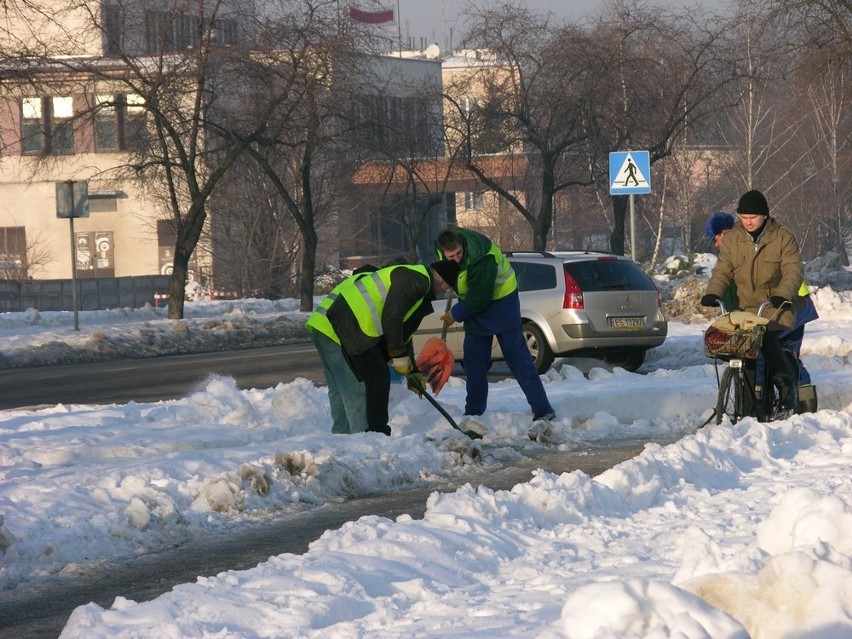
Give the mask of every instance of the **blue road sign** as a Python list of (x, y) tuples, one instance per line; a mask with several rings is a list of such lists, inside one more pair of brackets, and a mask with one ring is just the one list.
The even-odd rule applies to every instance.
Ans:
[(627, 151), (609, 153), (610, 195), (647, 194), (651, 192), (650, 173), (650, 159), (648, 151)]

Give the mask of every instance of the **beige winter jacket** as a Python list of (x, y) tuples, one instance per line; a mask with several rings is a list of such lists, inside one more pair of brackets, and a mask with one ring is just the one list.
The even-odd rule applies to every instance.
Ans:
[[(722, 296), (732, 282), (736, 284), (740, 308), (752, 312), (757, 312), (758, 307), (772, 296), (778, 296), (793, 301), (804, 278), (803, 266), (798, 245), (793, 234), (770, 216), (761, 234), (755, 241), (738, 220), (732, 229), (724, 237), (717, 262), (713, 269), (706, 293)], [(777, 319), (780, 324), (793, 328), (795, 315), (793, 310), (788, 307)], [(771, 316), (776, 311), (767, 308), (762, 315)]]

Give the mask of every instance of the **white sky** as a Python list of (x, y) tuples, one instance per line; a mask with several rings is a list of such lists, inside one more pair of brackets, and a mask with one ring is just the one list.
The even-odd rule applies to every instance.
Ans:
[[(401, 30), (404, 41), (409, 35), (413, 40), (415, 47), (419, 47), (421, 36), (429, 43), (434, 42), (445, 48), (451, 37), (453, 45), (458, 47), (464, 32), (464, 25), (460, 18), (469, 4), (468, 0), (397, 0), (380, 0), (379, 4), (392, 9), (401, 17)], [(607, 0), (526, 0), (521, 3), (526, 5), (530, 10), (544, 14), (549, 11), (556, 15), (578, 20), (598, 15), (607, 4)], [(689, 0), (654, 0), (650, 4), (676, 7), (699, 6), (706, 8), (721, 8), (727, 5), (727, 0), (705, 0), (700, 3)], [(359, 2), (355, 0), (354, 4), (360, 6), (370, 6), (366, 0)], [(479, 0), (477, 5), (487, 5), (489, 0)]]
[[(852, 367), (852, 291), (816, 284), (813, 297), (822, 317), (807, 326), (802, 353), (819, 392), (820, 411), (765, 425), (749, 420), (696, 430), (709, 414), (717, 390), (713, 365), (703, 356), (701, 334), (707, 322), (671, 322), (666, 344), (650, 352), (640, 374), (594, 368), (586, 375), (564, 362), (542, 378), (557, 414), (553, 447), (567, 451), (622, 438), (681, 438), (675, 445), (648, 445), (644, 453), (592, 479), (579, 471), (558, 476), (544, 472), (506, 492), (467, 486), (453, 494), (432, 494), (424, 519), (366, 517), (325, 533), (304, 555), (279, 555), (250, 570), (200, 577), (149, 602), (130, 602), (119, 593), (109, 610), (90, 603), (74, 610), (61, 636), (65, 639), (171, 638), (534, 637), (541, 638), (838, 639), (852, 635)], [(98, 406), (62, 405), (39, 409), (0, 411), (0, 590), (36, 588), (97, 571), (104, 561), (118, 562), (199, 536), (227, 535), (246, 524), (362, 494), (486, 470), (536, 447), (525, 435), (531, 416), (513, 379), (490, 384), (486, 439), (474, 444), (451, 429), (431, 406), (395, 384), (391, 393), (391, 438), (375, 434), (332, 436), (325, 389), (302, 379), (270, 389), (238, 390), (230, 378), (211, 378), (184, 399), (159, 403)], [(204, 331), (240, 331), (274, 322), (295, 334), (306, 318), (292, 301), (190, 302), (185, 323), (162, 319), (162, 308), (81, 313), (79, 335), (73, 331), (71, 313), (0, 313), (0, 354), (5, 359), (83, 348), (96, 349), (121, 334), (125, 344), (202, 344)], [(452, 377), (438, 400), (457, 417), (465, 404), (463, 381)], [(812, 285), (833, 277), (807, 275)]]

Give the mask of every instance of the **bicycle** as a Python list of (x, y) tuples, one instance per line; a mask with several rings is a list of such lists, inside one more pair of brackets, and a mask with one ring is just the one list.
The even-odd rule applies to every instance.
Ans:
[[(770, 303), (765, 301), (759, 308), (757, 314), (740, 311), (727, 312), (723, 303), (719, 301), (721, 316), (704, 332), (705, 354), (715, 360), (718, 392), (714, 411), (703, 425), (707, 426), (715, 417), (715, 423), (720, 424), (726, 415), (733, 425), (745, 417), (752, 417), (762, 422), (784, 419), (793, 414), (807, 411), (809, 403), (799, 398), (796, 409), (782, 409), (780, 391), (772, 381), (772, 372), (762, 357), (760, 349), (767, 325), (779, 315), (780, 308), (772, 319), (762, 318), (762, 313)], [(788, 349), (784, 349), (785, 356), (789, 358), (789, 367), (795, 378), (795, 388), (799, 385), (797, 356)], [(725, 363), (723, 373), (719, 374), (719, 362)]]

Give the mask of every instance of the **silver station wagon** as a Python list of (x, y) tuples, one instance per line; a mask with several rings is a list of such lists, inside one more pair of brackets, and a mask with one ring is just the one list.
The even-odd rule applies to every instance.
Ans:
[[(667, 321), (663, 312), (661, 296), (653, 281), (628, 257), (596, 252), (571, 251), (567, 252), (506, 252), (518, 279), (524, 336), (539, 373), (547, 372), (556, 357), (592, 357), (631, 371), (637, 370), (644, 362), (646, 350), (663, 344), (667, 334)], [(415, 353), (419, 353), (428, 338), (441, 335), (441, 318), (447, 303), (442, 299), (433, 302), (435, 312), (424, 319), (413, 337)], [(454, 323), (447, 331), (446, 341), (458, 362), (463, 358), (463, 326)], [(495, 338), (492, 355), (492, 360), (502, 360), (502, 354)]]

